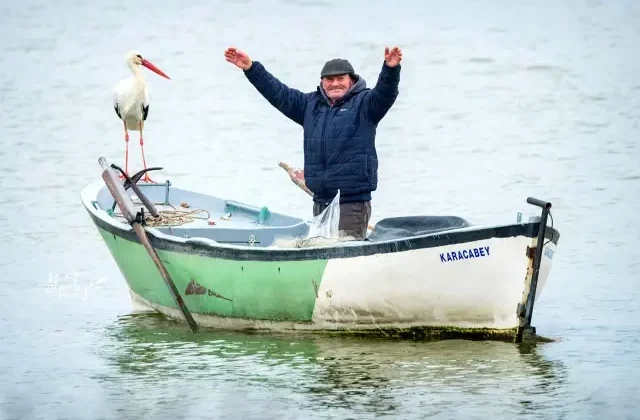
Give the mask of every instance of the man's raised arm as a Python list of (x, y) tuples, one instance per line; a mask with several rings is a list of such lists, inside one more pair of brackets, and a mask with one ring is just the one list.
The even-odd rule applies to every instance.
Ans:
[(296, 89), (288, 87), (267, 71), (261, 63), (252, 61), (247, 54), (233, 47), (229, 47), (224, 53), (226, 61), (230, 62), (243, 70), (247, 78), (266, 100), (286, 116), (295, 122), (301, 125), (303, 124), (306, 103), (307, 99), (306, 94)]

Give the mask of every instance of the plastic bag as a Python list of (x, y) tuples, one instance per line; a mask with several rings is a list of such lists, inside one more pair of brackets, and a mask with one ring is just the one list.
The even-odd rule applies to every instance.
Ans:
[(340, 190), (324, 211), (307, 222), (309, 229), (306, 239), (316, 238), (339, 239), (340, 235), (339, 231), (340, 209)]

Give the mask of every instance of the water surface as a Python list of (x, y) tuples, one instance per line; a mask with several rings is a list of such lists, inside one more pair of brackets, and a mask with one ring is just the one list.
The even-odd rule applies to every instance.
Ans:
[[(234, 418), (369, 418), (386, 414), (398, 418), (625, 418), (638, 418), (640, 317), (638, 226), (640, 179), (638, 138), (640, 99), (640, 6), (635, 2), (572, 1), (519, 4), (498, 1), (418, 2), (257, 1), (137, 3), (24, 0), (0, 5), (0, 139), (0, 222), (4, 228), (0, 265), (4, 287), (0, 288), (0, 412), (3, 418)], [(98, 156), (123, 164), (124, 135), (111, 104), (111, 87), (128, 73), (123, 58), (128, 49), (138, 49), (173, 78), (170, 82), (148, 73), (152, 104), (144, 138), (148, 163), (166, 168), (156, 178), (173, 180), (206, 192), (305, 217), (311, 216), (311, 200), (288, 180), (277, 161), (302, 164), (302, 131), (262, 99), (241, 72), (223, 60), (223, 48), (235, 44), (289, 85), (307, 92), (315, 89), (322, 64), (331, 57), (347, 57), (371, 87), (375, 84), (386, 44), (405, 49), (399, 99), (378, 128), (377, 146), (380, 157), (380, 183), (373, 199), (373, 219), (406, 214), (456, 214), (478, 224), (515, 220), (517, 211), (538, 212), (524, 202), (528, 195), (552, 201), (553, 224), (562, 232), (550, 280), (534, 311), (534, 326), (557, 342), (532, 347), (459, 341), (428, 343), (210, 333), (193, 336), (182, 326), (148, 315), (134, 316), (122, 277), (79, 201), (79, 190), (99, 177)], [(133, 169), (141, 166), (137, 133), (131, 133), (130, 154)]]

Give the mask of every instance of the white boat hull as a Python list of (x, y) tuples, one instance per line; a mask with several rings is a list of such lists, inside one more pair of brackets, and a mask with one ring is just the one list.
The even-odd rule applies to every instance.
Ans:
[[(393, 324), (418, 323), (422, 325), (444, 326), (460, 326), (472, 328), (512, 328), (518, 326), (517, 303), (521, 301), (525, 289), (528, 261), (525, 251), (528, 246), (532, 246), (532, 238), (520, 237), (496, 238), (462, 244), (361, 257), (331, 260), (327, 265), (313, 316), (314, 321), (320, 324), (332, 323), (341, 324)], [(540, 295), (548, 277), (551, 261), (548, 257), (544, 257), (536, 295)], [(555, 248), (551, 241), (545, 248)]]

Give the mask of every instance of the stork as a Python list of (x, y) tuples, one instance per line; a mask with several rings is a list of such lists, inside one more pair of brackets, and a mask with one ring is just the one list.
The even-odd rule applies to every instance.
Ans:
[[(113, 89), (113, 105), (116, 113), (123, 122), (126, 146), (125, 153), (125, 173), (128, 173), (128, 147), (129, 137), (128, 130), (136, 131), (140, 131), (140, 143), (144, 168), (147, 169), (146, 162), (144, 155), (143, 128), (149, 113), (149, 96), (147, 87), (144, 76), (139, 66), (143, 66), (165, 78), (170, 80), (170, 77), (136, 51), (131, 51), (126, 56), (126, 64), (134, 75), (117, 83)], [(146, 172), (143, 178), (144, 182), (153, 182)]]

